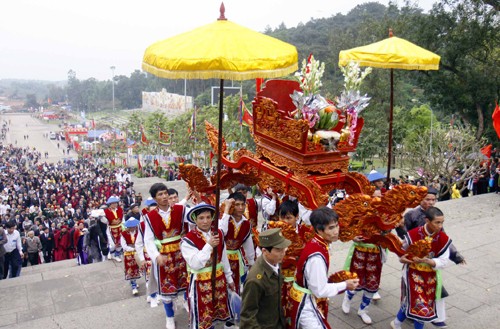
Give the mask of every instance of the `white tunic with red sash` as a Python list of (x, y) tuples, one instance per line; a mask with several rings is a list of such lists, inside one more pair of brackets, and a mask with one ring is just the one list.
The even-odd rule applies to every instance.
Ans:
[(139, 279), (141, 276), (139, 268), (135, 258), (135, 242), (137, 238), (138, 232), (136, 229), (132, 234), (128, 230), (124, 230), (121, 234), (121, 245), (124, 251), (124, 260), (125, 280), (132, 280)]
[[(175, 205), (169, 208), (167, 212), (163, 212), (157, 208), (149, 212), (146, 217), (145, 244), (147, 251), (153, 262), (155, 277), (157, 281), (160, 295), (170, 297), (176, 296), (178, 292), (185, 290), (187, 287), (187, 279), (186, 264), (182, 256), (180, 249), (181, 234), (183, 234), (185, 209), (183, 205)], [(166, 256), (167, 260), (164, 266), (157, 266), (156, 259), (160, 254)]]
[(115, 211), (111, 210), (111, 208), (104, 209), (105, 214), (108, 221), (108, 226), (110, 230), (112, 240), (116, 247), (120, 247), (120, 240), (122, 229), (123, 208), (119, 207)]
[(239, 294), (240, 292), (241, 277), (245, 274), (245, 267), (254, 264), (255, 256), (255, 251), (253, 241), (251, 238), (251, 224), (244, 216), (238, 224), (230, 215), (224, 214), (219, 227), (224, 232), (228, 259), (230, 264), (237, 293)]
[[(149, 281), (151, 271), (152, 267), (152, 262), (149, 256), (145, 247), (144, 241), (145, 227), (146, 223), (141, 215), (142, 220), (138, 227), (138, 234), (135, 245), (136, 247), (136, 252), (140, 261), (144, 262), (144, 266), (143, 273), (145, 276), (146, 282)], [(145, 215), (145, 213), (142, 214)]]
[(316, 234), (313, 239), (307, 243), (297, 263), (296, 279), (290, 291), (288, 302), (286, 308), (287, 315), (286, 316), (287, 327), (291, 329), (305, 328), (324, 329), (332, 329), (327, 321), (328, 313), (328, 298), (333, 297), (346, 288), (346, 283), (328, 283), (329, 254), (328, 249), (328, 245), (325, 240)]
[(429, 264), (419, 263), (405, 264), (403, 268), (403, 278), (402, 293), (403, 305), (406, 305), (406, 317), (423, 322), (428, 322), (437, 319), (436, 308), (436, 299), (441, 299), (441, 280), (439, 270), (445, 267), (449, 258), (449, 247), (452, 241), (442, 230), (433, 235), (428, 234), (424, 226), (409, 230), (405, 238), (405, 242), (404, 247), (430, 236), (432, 236), (431, 251), (428, 257), (434, 260), (436, 265), (433, 269)]
[(212, 258), (213, 248), (206, 242), (210, 237), (210, 232), (205, 233), (196, 228), (192, 230), (182, 239), (181, 248), (184, 257), (188, 265), (189, 271), (189, 299), (191, 328), (202, 329), (210, 329), (215, 321), (226, 321), (232, 317), (228, 299), (227, 284), (233, 282), (232, 275), (227, 257), (223, 233), (220, 229), (218, 232), (219, 236), (219, 244), (217, 248), (217, 260), (215, 286), (215, 306), (212, 301)]

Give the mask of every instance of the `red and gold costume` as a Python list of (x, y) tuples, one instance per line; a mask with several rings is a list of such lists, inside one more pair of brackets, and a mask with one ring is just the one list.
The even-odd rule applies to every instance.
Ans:
[(190, 318), (193, 328), (205, 329), (212, 328), (214, 321), (226, 321), (233, 316), (230, 311), (227, 288), (228, 276), (231, 280), (231, 271), (225, 268), (228, 264), (224, 240), (223, 232), (219, 229), (219, 244), (217, 247), (217, 257), (218, 263), (216, 267), (215, 292), (215, 306), (212, 300), (212, 258), (213, 248), (206, 242), (210, 233), (203, 233), (197, 228), (190, 231), (182, 240), (182, 246), (183, 254), (189, 266), (189, 296)]
[(298, 329), (300, 317), (307, 300), (314, 306), (317, 316), (321, 321), (324, 329), (331, 329), (331, 328), (327, 321), (328, 313), (328, 298), (319, 298), (313, 295), (309, 289), (307, 280), (304, 276), (305, 269), (308, 261), (314, 256), (320, 256), (327, 269), (329, 268), (329, 258), (328, 245), (323, 238), (316, 234), (311, 241), (306, 244), (297, 263), (295, 281), (290, 291), (287, 305), (286, 307), (289, 311), (290, 317), (286, 319), (290, 329)]
[(359, 279), (359, 283), (357, 291), (363, 290), (372, 293), (377, 292), (379, 288), (383, 263), (382, 260), (382, 254), (384, 251), (378, 245), (359, 242), (354, 242), (348, 254), (344, 268), (344, 270), (356, 273)]
[(429, 236), (432, 238), (431, 246), (431, 250), (428, 257), (433, 259), (437, 263), (434, 269), (426, 263), (419, 263), (405, 264), (403, 268), (403, 281), (402, 292), (403, 304), (406, 305), (406, 317), (419, 321), (428, 322), (437, 319), (436, 308), (436, 299), (441, 299), (441, 280), (439, 271), (436, 268), (441, 268), (445, 266), (449, 257), (449, 247), (452, 241), (442, 230), (430, 236), (426, 231), (425, 226), (422, 226), (409, 231), (406, 237), (408, 246)]
[(138, 233), (137, 229), (132, 232), (125, 230), (121, 232), (121, 245), (124, 251), (124, 260), (125, 280), (133, 280), (137, 279), (141, 277), (140, 270), (135, 258), (135, 242), (137, 238)]
[[(162, 211), (158, 208), (154, 209), (147, 214), (146, 220), (147, 224), (145, 235), (145, 243), (148, 253), (156, 265), (156, 257), (160, 254), (168, 257), (165, 266), (155, 266), (155, 278), (157, 279), (160, 295), (167, 296), (175, 296), (177, 293), (186, 289), (188, 284), (187, 280), (186, 263), (183, 258), (180, 249), (181, 234), (183, 233), (184, 223), (184, 206), (176, 204), (166, 212)], [(147, 233), (151, 229), (152, 237)]]
[(275, 228), (281, 228), (281, 231), (284, 237), (292, 242), (290, 246), (287, 249), (286, 254), (281, 265), (282, 273), (284, 277), (284, 282), (282, 288), (282, 304), (285, 308), (284, 312), (286, 318), (290, 311), (290, 307), (291, 303), (288, 303), (288, 297), (294, 281), (297, 262), (305, 246), (315, 235), (312, 227), (302, 224), (298, 224), (296, 228), (287, 223), (282, 221), (271, 221), (268, 225), (268, 229)]
[[(255, 256), (253, 242), (251, 238), (251, 223), (243, 217), (238, 226), (232, 217), (228, 222), (227, 232), (225, 235), (225, 240), (227, 251), (227, 255), (231, 269), (237, 293), (240, 294), (240, 284), (241, 278), (245, 273), (245, 266), (253, 265)], [(227, 218), (222, 219), (227, 221)]]
[(108, 226), (110, 230), (112, 240), (117, 249), (120, 245), (120, 241), (122, 229), (123, 209), (119, 206), (115, 211), (110, 208), (104, 209), (105, 215), (108, 221)]

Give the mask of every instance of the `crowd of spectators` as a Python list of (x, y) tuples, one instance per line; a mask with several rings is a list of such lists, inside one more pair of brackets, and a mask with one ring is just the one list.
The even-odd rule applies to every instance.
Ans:
[[(11, 258), (18, 244), (23, 250), (19, 250), (21, 266), (39, 264), (41, 252), (46, 256), (44, 242), (46, 236), (53, 236), (51, 255), (43, 261), (51, 261), (58, 252), (58, 239), (66, 233), (85, 229), (92, 210), (99, 209), (111, 195), (120, 196), (124, 208), (128, 209), (132, 204), (140, 204), (142, 196), (134, 192), (130, 174), (127, 170), (107, 167), (91, 159), (66, 160), (48, 164), (37, 149), (0, 145), (0, 226), (6, 228), (0, 236), (0, 249), (6, 249), (0, 252), (0, 279), (7, 276), (10, 267), (10, 277), (19, 276), (20, 268), (14, 273), (12, 263), (19, 260)], [(77, 250), (70, 237), (71, 249), (67, 253), (69, 259)], [(20, 238), (19, 242), (11, 235), (18, 231)]]

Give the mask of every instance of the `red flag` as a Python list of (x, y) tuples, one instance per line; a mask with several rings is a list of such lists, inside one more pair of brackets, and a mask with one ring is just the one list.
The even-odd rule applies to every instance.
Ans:
[(168, 146), (172, 144), (172, 138), (173, 132), (169, 133), (162, 132), (160, 128), (159, 130), (159, 142), (161, 145)]
[(123, 166), (127, 166), (127, 161), (128, 160), (124, 159), (122, 161)]
[(115, 166), (115, 159), (113, 159), (115, 158), (111, 159), (111, 165), (114, 166)]
[(264, 82), (264, 78), (256, 78), (256, 93), (258, 93), (261, 91), (263, 80)]
[(492, 148), (492, 144), (490, 144), (485, 146), (480, 149), (481, 153), (487, 157), (487, 158), (491, 158)]
[(91, 126), (92, 129), (95, 129), (96, 125), (95, 126), (95, 121), (96, 120), (92, 119)]
[(243, 111), (242, 121), (248, 126), (253, 126), (253, 117), (252, 115), (246, 107), (244, 103), (242, 103)]
[(138, 170), (141, 170), (142, 172), (142, 166), (139, 158), (139, 156), (137, 160), (138, 162)]
[(496, 106), (494, 111), (492, 115), (493, 123), (494, 128), (497, 134), (498, 138), (500, 138), (500, 107), (496, 101)]
[(212, 161), (214, 157), (214, 153), (211, 151), (210, 150), (209, 159), (209, 166), (211, 169), (212, 165)]
[(142, 144), (149, 144), (149, 141), (148, 141), (144, 132), (144, 129), (141, 125), (141, 140)]
[(154, 159), (154, 164), (157, 169), (159, 167), (159, 163), (158, 159)]

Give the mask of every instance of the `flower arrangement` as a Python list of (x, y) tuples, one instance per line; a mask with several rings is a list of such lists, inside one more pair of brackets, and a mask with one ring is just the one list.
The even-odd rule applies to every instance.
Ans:
[(303, 119), (308, 121), (309, 125), (309, 139), (316, 143), (321, 143), (327, 151), (336, 150), (339, 141), (345, 141), (352, 145), (356, 131), (356, 126), (358, 114), (367, 106), (370, 99), (367, 95), (361, 95), (359, 91), (359, 87), (366, 76), (371, 72), (371, 67), (361, 71), (358, 64), (350, 62), (347, 66), (340, 68), (344, 75), (344, 89), (340, 96), (333, 101), (328, 100), (320, 95), (320, 90), (322, 86), (321, 79), (324, 73), (324, 64), (316, 60), (312, 54), (307, 59), (303, 61), (301, 70), (294, 75), (295, 79), (299, 82), (302, 92), (295, 91), (290, 96), (297, 109), (292, 113), (295, 119)]

